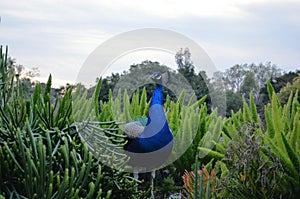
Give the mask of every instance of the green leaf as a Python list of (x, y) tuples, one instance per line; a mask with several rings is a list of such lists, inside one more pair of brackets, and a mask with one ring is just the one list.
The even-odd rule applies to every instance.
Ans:
[(293, 164), (291, 161), (291, 160), (286, 152), (273, 142), (270, 138), (266, 137), (265, 141), (266, 141), (271, 150), (271, 151), (275, 156), (279, 158), (282, 164), (283, 165), (284, 165), (286, 169), (288, 169), (291, 175), (297, 175), (297, 173), (298, 173)]
[(252, 122), (252, 121), (249, 108), (246, 102), (245, 98), (243, 98), (243, 121), (246, 122)]
[(203, 153), (207, 154), (210, 158), (221, 159), (225, 157), (225, 155), (219, 152), (211, 150), (211, 149), (206, 148), (202, 147), (198, 147), (198, 150), (202, 152)]
[(265, 115), (266, 121), (267, 131), (269, 138), (273, 139), (275, 135), (275, 128), (273, 122), (272, 116), (271, 113), (271, 108), (269, 103), (266, 107), (265, 105)]
[(24, 172), (24, 170), (19, 163), (11, 150), (7, 143), (8, 142), (4, 142), (4, 146), (6, 150), (12, 159), (13, 161), (16, 165), (21, 171), (22, 172)]
[(51, 88), (52, 84), (52, 75), (50, 74), (48, 78), (48, 81), (47, 81), (44, 93), (44, 100), (46, 104), (47, 102), (50, 103)]
[(102, 79), (101, 77), (97, 83), (97, 85), (93, 95), (94, 104), (96, 117), (98, 118), (99, 116), (99, 109), (100, 111), (99, 102), (99, 96), (101, 89), (102, 83)]
[(271, 100), (273, 95), (275, 92), (275, 91), (269, 79), (267, 82), (267, 88), (269, 99)]
[(254, 100), (253, 92), (251, 92), (250, 95), (250, 107), (252, 115), (252, 118), (255, 123), (259, 124), (259, 119), (256, 107)]
[[(298, 171), (300, 171), (300, 158), (293, 149), (283, 133), (281, 133), (281, 136), (285, 147), (288, 155), (290, 159), (293, 164), (294, 168)], [(299, 175), (300, 176), (298, 172), (294, 173), (294, 175), (298, 176), (299, 179)]]

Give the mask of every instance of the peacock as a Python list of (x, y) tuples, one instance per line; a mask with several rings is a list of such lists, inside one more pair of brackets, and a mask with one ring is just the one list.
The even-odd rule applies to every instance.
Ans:
[(173, 144), (173, 136), (168, 124), (165, 114), (164, 109), (164, 99), (162, 90), (163, 88), (162, 83), (170, 79), (170, 74), (168, 71), (164, 73), (156, 72), (152, 74), (151, 78), (156, 84), (155, 90), (152, 95), (148, 116), (147, 118), (138, 118), (131, 122), (123, 125), (122, 128), (123, 132), (130, 138), (127, 143), (124, 147), (126, 153), (130, 158), (128, 164), (133, 166), (134, 179), (138, 179), (138, 173), (145, 171), (151, 171), (151, 194), (153, 198), (153, 190), (155, 174), (155, 170), (160, 167), (165, 163), (169, 156), (172, 150)]
[[(78, 130), (82, 139), (86, 142), (88, 147), (94, 155), (97, 158), (118, 168), (125, 164), (130, 166), (130, 167), (136, 181), (139, 173), (151, 172), (150, 185), (151, 183), (151, 196), (154, 197), (154, 186), (155, 170), (161, 168), (170, 156), (173, 146), (173, 136), (168, 124), (165, 114), (164, 109), (163, 84), (169, 81), (170, 77), (170, 73), (168, 71), (164, 73), (155, 72), (150, 76), (156, 85), (151, 98), (149, 110), (147, 118), (137, 118), (130, 122), (125, 124), (121, 124), (101, 122), (93, 122), (89, 121), (78, 123)], [(124, 135), (119, 135), (116, 126), (120, 126), (122, 131), (124, 132)], [(110, 128), (102, 128), (103, 123), (105, 125), (110, 124)]]

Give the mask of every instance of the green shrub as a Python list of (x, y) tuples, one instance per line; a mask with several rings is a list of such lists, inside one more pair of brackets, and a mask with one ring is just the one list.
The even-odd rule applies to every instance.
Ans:
[(289, 191), (291, 196), (296, 195), (296, 194), (300, 195), (300, 128), (300, 105), (298, 99), (298, 95), (297, 91), (294, 95), (291, 91), (288, 102), (282, 106), (269, 81), (268, 86), (269, 96), (271, 100), (271, 104), (269, 104), (265, 107), (266, 127), (266, 132), (264, 136), (264, 140), (266, 144), (270, 147), (270, 151), (280, 160), (285, 170), (286, 176), (285, 180), (287, 184), (286, 185), (287, 190)]
[(245, 124), (242, 128), (229, 144), (225, 152), (225, 156), (222, 162), (226, 164), (226, 173), (228, 174), (222, 176), (219, 184), (223, 197), (246, 198), (252, 197), (253, 198), (278, 198), (282, 197), (281, 187), (284, 174), (284, 170), (280, 161), (271, 154), (263, 143), (263, 139), (257, 131), (257, 127), (252, 124)]

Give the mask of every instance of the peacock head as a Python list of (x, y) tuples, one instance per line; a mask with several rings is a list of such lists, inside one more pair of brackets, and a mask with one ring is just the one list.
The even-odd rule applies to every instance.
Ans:
[(171, 77), (170, 73), (171, 72), (167, 71), (163, 73), (157, 72), (153, 72), (152, 76), (151, 77), (151, 78), (155, 83), (160, 84), (164, 84), (169, 82)]

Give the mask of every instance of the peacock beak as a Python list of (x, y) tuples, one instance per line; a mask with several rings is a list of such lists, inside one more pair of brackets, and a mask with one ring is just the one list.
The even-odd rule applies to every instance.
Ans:
[(155, 80), (156, 75), (154, 74), (153, 74), (149, 77), (153, 80)]

